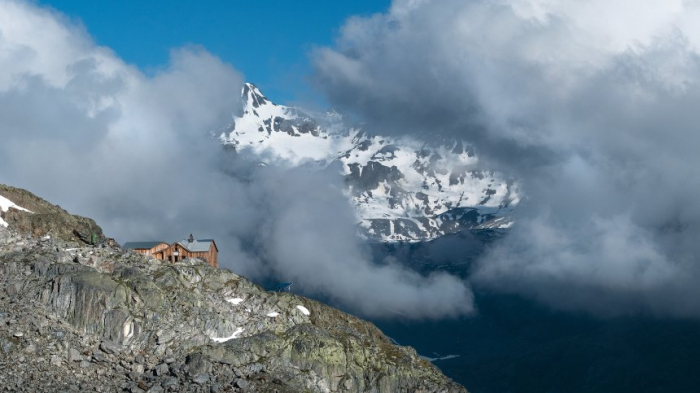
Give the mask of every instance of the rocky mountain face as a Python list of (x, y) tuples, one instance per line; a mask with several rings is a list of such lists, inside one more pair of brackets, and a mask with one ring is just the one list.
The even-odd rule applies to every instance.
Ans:
[(270, 101), (253, 84), (245, 84), (242, 91), (244, 106), (242, 115), (236, 117), (228, 129), (220, 135), (221, 143), (238, 151), (250, 150), (264, 160), (291, 165), (317, 165), (321, 167), (338, 164), (346, 181), (348, 198), (355, 208), (359, 224), (368, 238), (389, 242), (398, 241), (416, 242), (428, 240), (467, 229), (503, 229), (513, 225), (509, 215), (520, 199), (517, 184), (500, 174), (480, 169), (478, 159), (468, 145), (461, 141), (454, 141), (447, 145), (431, 144), (407, 137), (386, 137), (368, 134), (358, 129), (345, 127), (341, 116), (335, 113), (315, 114), (300, 109), (278, 105)]
[[(173, 264), (152, 259), (102, 243), (94, 246), (71, 234), (91, 223), (55, 207), (55, 213), (38, 213), (45, 202), (25, 192), (25, 200), (17, 199), (19, 189), (1, 188), (0, 194), (17, 205), (2, 214), (9, 225), (0, 228), (0, 385), (13, 391), (147, 391), (336, 392), (465, 392), (463, 388), (447, 378), (429, 362), (420, 358), (412, 348), (393, 345), (374, 325), (314, 301), (289, 293), (268, 292), (230, 271), (213, 268), (199, 260), (191, 259)], [(13, 220), (19, 207), (32, 211), (24, 214), (58, 214), (53, 218)], [(94, 226), (89, 231), (101, 234)]]
[(7, 206), (0, 206), (0, 226), (10, 225), (16, 230), (22, 233), (27, 233), (35, 237), (42, 237), (50, 233), (55, 237), (65, 241), (73, 241), (83, 244), (96, 244), (102, 242), (105, 238), (102, 229), (91, 219), (70, 214), (63, 209), (40, 198), (25, 190), (0, 184), (0, 197), (6, 201)]

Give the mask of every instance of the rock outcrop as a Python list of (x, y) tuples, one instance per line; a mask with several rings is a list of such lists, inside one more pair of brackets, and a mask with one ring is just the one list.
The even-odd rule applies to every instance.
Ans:
[[(213, 268), (195, 258), (171, 264), (103, 244), (95, 246), (70, 236), (35, 237), (35, 225), (25, 226), (26, 221), (13, 219), (14, 213), (8, 216), (9, 228), (0, 228), (0, 385), (14, 391), (150, 391), (335, 392), (464, 392), (463, 388), (447, 378), (429, 362), (420, 358), (412, 348), (395, 346), (372, 324), (312, 300), (288, 293), (266, 292), (246, 279), (227, 270)], [(58, 225), (73, 223), (91, 225), (89, 221), (64, 219)], [(28, 210), (42, 211), (24, 200)], [(56, 233), (52, 222), (47, 233)], [(90, 226), (91, 233), (103, 233)]]
[(41, 237), (49, 234), (66, 241), (76, 241), (82, 244), (98, 244), (105, 239), (102, 229), (92, 219), (70, 214), (60, 207), (52, 204), (25, 190), (0, 184), (0, 194), (19, 205), (30, 212), (14, 209), (4, 212), (0, 212), (4, 221), (10, 224), (21, 233), (28, 233), (36, 237)]

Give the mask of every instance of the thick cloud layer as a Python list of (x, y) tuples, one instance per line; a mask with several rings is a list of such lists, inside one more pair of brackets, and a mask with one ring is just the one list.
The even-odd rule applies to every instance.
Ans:
[(699, 161), (700, 87), (700, 3), (696, 1), (658, 1), (440, 0), (395, 0), (388, 13), (349, 20), (341, 31), (336, 47), (318, 49), (314, 55), (317, 82), (333, 103), (356, 114), (377, 132), (415, 133), (428, 138), (460, 137), (473, 142), (486, 165), (518, 177), (528, 198), (520, 207), (518, 223), (510, 235), (491, 249), (474, 270), (473, 277), (477, 283), (529, 295), (558, 307), (612, 314), (650, 312), (680, 316), (700, 316), (699, 263), (700, 209), (694, 198), (700, 191)]
[(329, 296), (352, 309), (372, 315), (394, 315), (392, 311), (416, 318), (463, 314), (472, 311), (471, 293), (466, 284), (448, 275), (436, 275), (427, 279), (394, 264), (372, 265), (355, 230), (355, 223), (338, 173), (255, 165), (255, 161), (233, 156), (219, 145), (217, 131), (230, 123), (232, 113), (240, 109), (241, 74), (200, 47), (188, 47), (172, 51), (170, 64), (151, 76), (125, 63), (107, 48), (96, 46), (85, 31), (60, 15), (21, 1), (0, 0), (0, 182), (28, 189), (73, 212), (95, 218), (109, 234), (120, 240), (175, 240), (188, 236), (215, 237), (221, 250), (221, 266), (255, 277), (273, 275), (309, 292)]
[(379, 266), (370, 263), (369, 249), (357, 237), (356, 217), (344, 193), (343, 179), (337, 175), (339, 168), (320, 172), (315, 168), (298, 167), (294, 169), (282, 170), (268, 167), (256, 168), (251, 177), (259, 180), (248, 188), (259, 205), (255, 209), (264, 215), (254, 242), (258, 246), (255, 253), (262, 254), (264, 261), (270, 261), (262, 268), (274, 271), (278, 277), (284, 277), (313, 293), (323, 293), (337, 302), (350, 303), (364, 314), (380, 317), (417, 317), (436, 318), (470, 313), (473, 309), (472, 294), (466, 284), (455, 277), (442, 273), (433, 274), (427, 278), (405, 268), (389, 259)]

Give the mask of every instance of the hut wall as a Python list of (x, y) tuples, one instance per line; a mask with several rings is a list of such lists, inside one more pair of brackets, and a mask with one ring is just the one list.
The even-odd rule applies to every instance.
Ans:
[[(185, 258), (196, 258), (201, 259), (205, 261), (210, 265), (214, 267), (218, 267), (218, 253), (212, 243), (208, 252), (191, 252), (185, 248), (176, 244), (174, 244), (166, 248), (163, 253), (163, 260), (174, 262), (179, 261)], [(175, 250), (176, 245), (179, 253), (176, 261), (173, 254)]]
[(149, 249), (133, 249), (132, 251), (140, 254), (154, 257), (158, 259), (163, 259), (163, 251), (167, 249), (170, 245), (163, 243)]

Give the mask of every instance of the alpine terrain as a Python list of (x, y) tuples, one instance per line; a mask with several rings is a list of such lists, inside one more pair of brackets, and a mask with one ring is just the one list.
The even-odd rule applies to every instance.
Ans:
[(189, 258), (172, 264), (124, 250), (106, 237), (94, 221), (73, 215), (21, 189), (0, 185), (0, 362), (0, 385), (3, 391), (118, 391), (139, 392), (186, 391), (213, 392), (465, 392), (411, 348), (396, 346), (372, 324), (312, 300), (289, 293), (266, 292), (243, 277), (226, 270), (213, 268), (203, 261)]
[(345, 127), (342, 116), (336, 113), (314, 114), (297, 108), (278, 105), (266, 98), (255, 85), (247, 83), (242, 88), (243, 111), (220, 136), (221, 142), (237, 151), (250, 150), (266, 161), (291, 165), (317, 165), (323, 168), (339, 164), (347, 186), (347, 195), (356, 210), (359, 225), (366, 236), (373, 240), (415, 242), (430, 240), (466, 229), (486, 229), (507, 228), (514, 224), (509, 215), (520, 200), (517, 184), (498, 173), (481, 169), (478, 158), (464, 141), (455, 141), (445, 145), (431, 145), (409, 137), (386, 137), (369, 134), (358, 128)]

